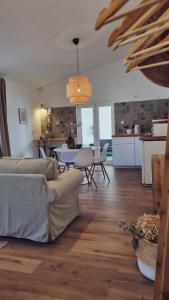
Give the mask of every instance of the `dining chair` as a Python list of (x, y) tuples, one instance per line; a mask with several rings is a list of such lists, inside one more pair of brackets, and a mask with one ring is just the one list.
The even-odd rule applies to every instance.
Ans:
[[(64, 172), (66, 167), (66, 164), (62, 162), (58, 161), (57, 160), (59, 172), (60, 174)], [(39, 151), (41, 155), (42, 158), (47, 158), (46, 154), (43, 148), (41, 147), (39, 147)]]
[(109, 143), (106, 143), (103, 147), (103, 149), (100, 157), (95, 159), (94, 160), (92, 169), (91, 173), (92, 171), (92, 177), (94, 176), (95, 168), (96, 166), (100, 166), (104, 177), (105, 179), (105, 175), (110, 183), (110, 179), (106, 170), (106, 169), (104, 165), (104, 161), (105, 162), (107, 158), (107, 154), (109, 145)]
[(45, 152), (43, 148), (41, 147), (39, 147), (40, 156), (43, 158), (46, 158), (47, 157)]
[(68, 170), (72, 165), (74, 168), (75, 159), (77, 155), (78, 151), (79, 150), (73, 149), (64, 148), (60, 147), (62, 148), (56, 148), (54, 151), (56, 152), (58, 157), (59, 157), (59, 161), (64, 163)]
[(80, 169), (82, 171), (84, 171), (87, 179), (88, 184), (91, 184), (93, 182), (97, 190), (97, 186), (95, 181), (92, 175), (91, 170), (94, 162), (94, 158), (92, 149), (90, 148), (81, 148), (78, 153), (75, 160), (75, 168)]

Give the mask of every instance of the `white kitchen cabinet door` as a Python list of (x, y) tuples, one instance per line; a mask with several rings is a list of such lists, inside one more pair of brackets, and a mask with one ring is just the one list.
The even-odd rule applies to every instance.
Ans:
[(119, 144), (117, 145), (122, 144), (134, 144), (134, 137), (113, 137), (112, 140), (112, 145), (116, 145)]
[(118, 167), (130, 167), (135, 166), (135, 148), (134, 144), (115, 144), (117, 145), (113, 145), (113, 165)]
[(143, 157), (142, 148), (142, 140), (141, 142), (140, 137), (135, 137), (135, 165), (138, 166), (142, 166)]
[(143, 157), (142, 174), (142, 183), (146, 185), (151, 185), (152, 183), (152, 155), (156, 155), (160, 154), (165, 155), (166, 141), (143, 141)]

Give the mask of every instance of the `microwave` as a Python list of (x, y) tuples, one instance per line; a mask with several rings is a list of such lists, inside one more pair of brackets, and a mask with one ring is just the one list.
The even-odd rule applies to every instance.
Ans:
[(152, 123), (153, 123), (152, 130), (152, 134), (154, 137), (167, 136), (168, 124), (168, 120), (153, 120)]

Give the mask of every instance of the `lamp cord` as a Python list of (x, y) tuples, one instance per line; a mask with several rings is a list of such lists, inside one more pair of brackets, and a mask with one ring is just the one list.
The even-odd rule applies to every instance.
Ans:
[(77, 71), (78, 83), (78, 87), (80, 87), (79, 76), (79, 50), (78, 52), (79, 48), (78, 50), (78, 45), (77, 43), (76, 48), (77, 52), (76, 50), (77, 54)]

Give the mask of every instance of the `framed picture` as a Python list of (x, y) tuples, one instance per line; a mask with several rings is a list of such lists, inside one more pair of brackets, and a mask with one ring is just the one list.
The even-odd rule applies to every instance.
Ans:
[(27, 118), (26, 109), (24, 108), (19, 108), (18, 110), (19, 120), (19, 124), (27, 124)]

